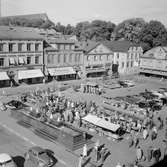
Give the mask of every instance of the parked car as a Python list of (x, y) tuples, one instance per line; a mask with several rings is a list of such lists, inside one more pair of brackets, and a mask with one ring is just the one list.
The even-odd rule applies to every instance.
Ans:
[(0, 167), (17, 167), (15, 163), (10, 155), (5, 153), (1, 153), (3, 154), (0, 154)]
[[(31, 164), (34, 164), (34, 166), (39, 167), (52, 167), (54, 165), (54, 161), (53, 157), (55, 156), (53, 156), (54, 152), (53, 151), (44, 149), (38, 146), (33, 146), (35, 147), (30, 148), (26, 154), (25, 155), (25, 160), (31, 162)], [(26, 166), (24, 167), (28, 167), (30, 166)]]
[(123, 87), (131, 87), (135, 86), (135, 83), (133, 81), (129, 80), (121, 80), (123, 81), (118, 81), (119, 84)]

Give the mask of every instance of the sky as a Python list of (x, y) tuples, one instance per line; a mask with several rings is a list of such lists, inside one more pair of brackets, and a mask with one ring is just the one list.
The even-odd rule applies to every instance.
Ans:
[(147, 21), (152, 20), (158, 20), (162, 22), (167, 27), (167, 0), (1, 0), (1, 12), (2, 16), (19, 15), (25, 14), (42, 13), (46, 13), (52, 21), (56, 23), (59, 22), (65, 25), (69, 24), (74, 25), (79, 22), (84, 21), (91, 21), (96, 19), (100, 19), (112, 22), (117, 24), (126, 19), (133, 18), (143, 18)]

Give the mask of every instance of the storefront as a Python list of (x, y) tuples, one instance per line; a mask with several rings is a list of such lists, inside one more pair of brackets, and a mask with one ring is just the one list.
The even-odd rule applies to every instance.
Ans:
[(48, 68), (48, 71), (50, 76), (50, 80), (53, 79), (55, 79), (59, 81), (65, 80), (69, 80), (76, 79), (76, 71), (71, 67), (62, 67), (60, 68)]
[(24, 83), (22, 82), (29, 84), (42, 83), (44, 78), (44, 75), (40, 69), (35, 69), (31, 70), (26, 70), (18, 71), (18, 79), (19, 83)]
[(107, 73), (105, 69), (99, 69), (101, 70), (97, 69), (99, 70), (94, 69), (94, 71), (92, 68), (91, 70), (87, 70), (86, 74), (87, 72), (86, 77), (88, 78), (93, 77), (91, 78), (97, 77), (101, 77), (107, 75)]
[(11, 86), (10, 85), (10, 79), (7, 74), (6, 72), (0, 72), (0, 88), (5, 87)]

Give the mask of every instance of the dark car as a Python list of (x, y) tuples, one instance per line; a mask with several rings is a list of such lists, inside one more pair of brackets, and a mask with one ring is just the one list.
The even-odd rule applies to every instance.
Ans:
[(24, 104), (20, 101), (14, 100), (9, 101), (11, 102), (6, 103), (6, 107), (8, 108), (15, 109), (21, 109), (25, 107), (26, 107), (28, 106)]
[(33, 146), (35, 147), (30, 148), (26, 154), (25, 153), (25, 158), (27, 162), (28, 160), (32, 162), (31, 163), (35, 164), (34, 165), (34, 166), (39, 167), (52, 167), (54, 165), (54, 161), (53, 156), (54, 152), (50, 150), (49, 151), (46, 149), (44, 149), (38, 146)]

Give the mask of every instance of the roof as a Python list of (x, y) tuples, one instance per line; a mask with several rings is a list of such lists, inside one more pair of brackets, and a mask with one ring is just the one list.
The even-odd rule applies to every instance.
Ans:
[(30, 150), (33, 150), (37, 152), (41, 152), (45, 150), (44, 149), (38, 146), (33, 146), (35, 147), (31, 147)]
[(30, 31), (23, 27), (18, 27), (4, 26), (0, 26), (0, 40), (43, 40), (43, 37), (40, 35), (34, 30), (33, 29)]
[(83, 49), (85, 52), (89, 52), (95, 48), (97, 47), (95, 46), (97, 46), (101, 43), (98, 42), (91, 41), (87, 42), (82, 42), (79, 44)]
[(57, 44), (55, 43), (64, 44), (75, 44), (75, 41), (73, 40), (61, 38), (51, 38), (53, 39), (48, 39), (47, 42), (51, 44)]
[(33, 14), (21, 15), (7, 16), (1, 17), (0, 20), (6, 18), (10, 19), (17, 18), (31, 19), (37, 19), (48, 20), (48, 17), (46, 13), (36, 13), (38, 14)]
[(0, 154), (0, 163), (2, 163), (8, 161), (12, 159), (11, 156), (5, 153), (1, 153), (3, 154)]
[(102, 128), (113, 131), (114, 132), (116, 132), (120, 127), (120, 125), (111, 123), (111, 122), (105, 120), (98, 117), (94, 115), (88, 114), (88, 115), (81, 119), (83, 119), (83, 120), (91, 123)]
[(127, 52), (128, 51), (130, 47), (136, 46), (140, 46), (137, 44), (135, 44), (125, 40), (120, 40), (122, 41), (107, 41), (103, 42), (103, 44), (114, 52)]

